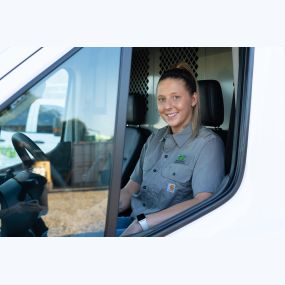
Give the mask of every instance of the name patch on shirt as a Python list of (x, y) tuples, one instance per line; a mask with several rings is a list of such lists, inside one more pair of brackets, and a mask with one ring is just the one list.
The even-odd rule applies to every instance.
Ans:
[(184, 164), (185, 162), (186, 156), (183, 154), (179, 154), (176, 160), (175, 159), (175, 163), (180, 163)]
[(175, 193), (176, 189), (176, 185), (172, 183), (168, 183), (166, 191), (171, 193)]

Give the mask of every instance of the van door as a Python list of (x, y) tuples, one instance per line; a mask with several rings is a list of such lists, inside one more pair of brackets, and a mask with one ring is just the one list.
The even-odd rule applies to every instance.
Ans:
[[(124, 137), (131, 57), (131, 48), (82, 48), (71, 54), (69, 58), (48, 69), (42, 74), (37, 82), (25, 90), (6, 108), (1, 112), (0, 121), (3, 132), (11, 120), (15, 121), (13, 132), (18, 131), (23, 132), (38, 144), (51, 164), (52, 184), (48, 191), (48, 214), (42, 217), (49, 229), (48, 236), (76, 236), (101, 235), (114, 236), (115, 230), (120, 186), (122, 157), (124, 141)], [(0, 167), (0, 173), (3, 183), (7, 170), (14, 175), (23, 169), (20, 159), (15, 154), (13, 158), (18, 160), (9, 160)], [(35, 108), (39, 114), (42, 106), (43, 116), (31, 113), (29, 118), (29, 110)], [(48, 136), (57, 139), (50, 144), (45, 150), (42, 145), (50, 141)], [(16, 121), (23, 113), (27, 117), (20, 123)], [(58, 115), (59, 107), (64, 109)], [(60, 97), (62, 103), (55, 102)], [(46, 116), (51, 114), (59, 116)]]

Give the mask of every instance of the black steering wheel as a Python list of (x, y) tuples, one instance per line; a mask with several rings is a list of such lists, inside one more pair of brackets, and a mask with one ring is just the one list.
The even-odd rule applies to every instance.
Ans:
[(28, 150), (37, 161), (46, 161), (50, 160), (48, 158), (42, 150), (28, 137), (22, 133), (15, 133), (12, 137), (12, 142), (15, 149), (20, 158), (27, 169), (31, 167), (33, 163), (33, 161), (30, 157), (27, 151)]
[[(33, 156), (36, 161), (49, 161), (49, 159), (43, 151), (27, 136), (22, 133), (17, 132), (19, 133), (15, 133), (12, 137), (12, 142), (15, 149), (17, 153), (22, 161), (25, 168), (28, 169), (33, 165), (33, 161), (30, 157), (27, 151)], [(56, 169), (51, 165), (51, 171), (52, 177), (55, 183), (62, 187), (66, 187), (66, 183)]]

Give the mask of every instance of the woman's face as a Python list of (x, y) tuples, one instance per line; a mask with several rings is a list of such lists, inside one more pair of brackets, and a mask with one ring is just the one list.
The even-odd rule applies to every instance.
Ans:
[(193, 107), (197, 104), (197, 95), (195, 91), (191, 96), (186, 88), (183, 80), (179, 79), (173, 79), (169, 78), (161, 81), (157, 88), (157, 101), (158, 111), (163, 120), (171, 127), (173, 133), (177, 133), (184, 129), (191, 121), (192, 117), (192, 111)]

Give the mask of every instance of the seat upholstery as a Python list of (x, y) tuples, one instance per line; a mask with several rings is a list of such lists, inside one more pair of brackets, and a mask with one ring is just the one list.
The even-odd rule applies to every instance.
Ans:
[(215, 80), (199, 80), (198, 82), (200, 95), (201, 117), (202, 125), (209, 127), (212, 127), (215, 132), (220, 136), (226, 146), (227, 135), (227, 131), (221, 129), (220, 127), (224, 121), (224, 107), (222, 90), (219, 82)]
[(200, 94), (201, 114), (202, 124), (207, 126), (218, 127), (223, 123), (224, 119), (224, 108), (222, 90), (219, 82), (215, 80), (199, 80), (198, 82)]
[(123, 187), (127, 183), (134, 168), (138, 160), (143, 146), (151, 132), (150, 130), (146, 129), (141, 126), (145, 121), (147, 108), (145, 95), (139, 94), (130, 94), (128, 99), (127, 118), (127, 124), (125, 132), (125, 143), (123, 156), (122, 175), (121, 186)]

